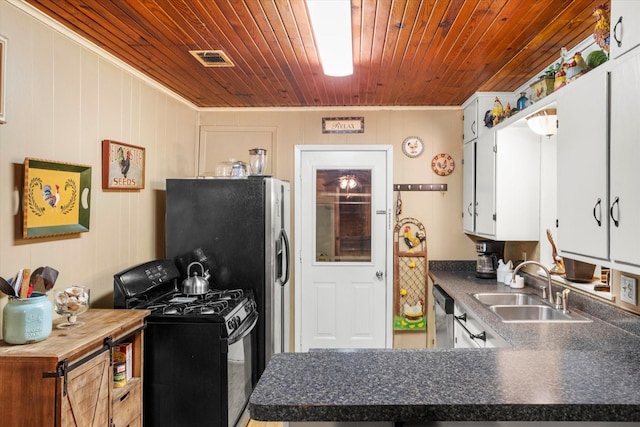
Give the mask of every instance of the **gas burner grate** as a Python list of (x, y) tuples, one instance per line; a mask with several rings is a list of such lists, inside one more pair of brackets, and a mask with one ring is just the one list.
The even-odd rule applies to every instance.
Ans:
[(207, 300), (229, 300), (229, 299), (233, 300), (241, 298), (244, 294), (243, 289), (222, 290), (214, 289), (210, 289), (207, 293), (201, 296), (202, 299)]
[(187, 296), (179, 292), (173, 292), (167, 295), (163, 298), (149, 303), (144, 308), (149, 309), (153, 314), (178, 316), (185, 315), (214, 315), (221, 314), (233, 304), (232, 301), (238, 300), (244, 296), (244, 292), (242, 289), (222, 290), (213, 289), (202, 295), (196, 296)]
[(182, 313), (186, 315), (189, 314), (199, 314), (201, 315), (218, 314), (222, 312), (227, 309), (229, 305), (227, 300), (214, 300), (212, 301), (194, 303), (187, 306), (183, 309)]

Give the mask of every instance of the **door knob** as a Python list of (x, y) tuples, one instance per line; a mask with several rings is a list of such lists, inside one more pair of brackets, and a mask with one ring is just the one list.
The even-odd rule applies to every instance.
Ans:
[(376, 276), (379, 280), (383, 280), (382, 279), (384, 275), (385, 274), (381, 271), (379, 269), (376, 273)]

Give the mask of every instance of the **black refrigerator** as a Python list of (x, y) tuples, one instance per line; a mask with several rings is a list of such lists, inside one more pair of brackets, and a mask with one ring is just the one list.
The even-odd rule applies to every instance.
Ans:
[(166, 222), (165, 231), (166, 257), (174, 259), (183, 277), (187, 276), (186, 268), (191, 261), (201, 262), (210, 275), (209, 284), (212, 289), (252, 289), (258, 307), (259, 317), (257, 328), (256, 381), (260, 377), (272, 355), (278, 352), (289, 351), (290, 309), (289, 299), (290, 265), (289, 233), (290, 227), (290, 187), (288, 182), (269, 177), (253, 176), (247, 178), (193, 179), (166, 179)]

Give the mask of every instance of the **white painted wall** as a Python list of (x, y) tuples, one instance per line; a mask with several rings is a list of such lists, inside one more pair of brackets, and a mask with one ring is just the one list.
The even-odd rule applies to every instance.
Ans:
[[(427, 235), (427, 246), (429, 259), (440, 260), (476, 260), (475, 243), (462, 232), (462, 110), (458, 108), (405, 108), (317, 109), (313, 108), (284, 110), (266, 109), (259, 110), (243, 109), (208, 111), (201, 112), (200, 124), (210, 129), (217, 127), (227, 130), (231, 128), (244, 129), (271, 127), (277, 128), (275, 145), (277, 149), (272, 163), (276, 166), (273, 175), (294, 183), (294, 146), (300, 144), (391, 144), (394, 148), (394, 184), (447, 183), (449, 189), (445, 192), (402, 192), (403, 210), (401, 217), (413, 217), (425, 224)], [(322, 134), (322, 117), (365, 117), (364, 134)], [(437, 175), (431, 170), (431, 159), (440, 152), (452, 155), (456, 164), (454, 172), (445, 178)], [(424, 142), (424, 151), (418, 158), (409, 158), (402, 153), (402, 141), (409, 136), (419, 136)], [(234, 157), (248, 162), (248, 151), (234, 152)]]
[[(113, 274), (133, 264), (163, 256), (163, 219), (158, 210), (164, 203), (163, 190), (165, 177), (191, 176), (195, 174), (198, 111), (165, 91), (147, 83), (136, 74), (87, 48), (68, 35), (41, 22), (6, 0), (0, 0), (0, 33), (8, 39), (6, 82), (6, 123), (0, 126), (0, 277), (11, 277), (22, 267), (52, 266), (61, 271), (56, 288), (77, 284), (90, 287), (93, 306), (112, 307)], [(67, 237), (22, 240), (20, 227), (16, 225), (14, 190), (22, 187), (14, 179), (14, 171), (22, 169), (25, 157), (88, 165), (92, 167), (90, 231)], [(101, 142), (104, 138), (146, 147), (146, 188), (138, 192), (103, 192), (101, 184)], [(8, 298), (1, 296), (0, 309)]]

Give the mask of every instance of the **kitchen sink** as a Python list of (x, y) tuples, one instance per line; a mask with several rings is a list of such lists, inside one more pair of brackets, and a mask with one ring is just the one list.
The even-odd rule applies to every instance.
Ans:
[(524, 293), (476, 293), (471, 295), (483, 304), (488, 306), (499, 305), (526, 305), (539, 304), (541, 303), (541, 299), (535, 295)]
[(540, 297), (534, 294), (518, 292), (494, 292), (490, 293), (479, 293), (471, 294), (476, 300), (485, 305), (493, 312), (499, 316), (503, 322), (514, 323), (532, 323), (565, 322), (569, 323), (578, 322), (591, 322), (591, 320), (581, 315), (571, 312), (564, 312), (560, 309), (555, 309), (549, 305)]
[(592, 321), (585, 317), (573, 312), (565, 312), (546, 305), (536, 304), (538, 305), (492, 305), (488, 308), (495, 313), (501, 318), (503, 322), (516, 323), (545, 323), (550, 322), (587, 323)]

